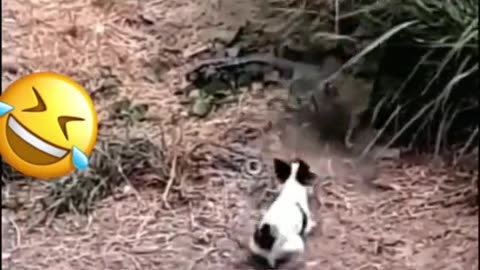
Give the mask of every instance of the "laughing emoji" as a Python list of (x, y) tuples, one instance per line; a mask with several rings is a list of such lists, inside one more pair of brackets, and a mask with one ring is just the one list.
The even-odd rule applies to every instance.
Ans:
[(9, 86), (0, 97), (0, 153), (4, 161), (21, 173), (28, 176), (45, 180), (65, 176), (76, 169), (81, 170), (88, 168), (88, 158), (94, 147), (97, 135), (97, 116), (92, 102), (88, 94), (81, 86), (71, 79), (59, 74), (42, 72), (29, 75), (21, 78)]

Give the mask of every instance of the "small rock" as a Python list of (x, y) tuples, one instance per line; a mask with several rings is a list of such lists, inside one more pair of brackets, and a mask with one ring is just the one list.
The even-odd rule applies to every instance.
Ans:
[(129, 185), (125, 185), (123, 189), (123, 193), (126, 194), (130, 193), (132, 190), (131, 186)]
[(212, 104), (208, 101), (204, 99), (199, 98), (197, 99), (196, 99), (193, 105), (191, 113), (196, 116), (201, 117), (205, 117), (210, 112), (212, 108)]
[(2, 252), (2, 260), (6, 260), (10, 258), (11, 258), (11, 254), (12, 253)]
[(264, 88), (263, 83), (259, 82), (253, 82), (252, 85), (252, 91), (256, 92), (260, 92), (263, 88), (263, 86)]
[(317, 261), (309, 261), (307, 262), (306, 263), (307, 268), (308, 267), (316, 266), (320, 263)]
[(188, 94), (188, 98), (192, 100), (197, 99), (200, 97), (200, 91), (197, 89), (195, 89), (189, 92), (191, 93)]
[(241, 48), (239, 47), (234, 47), (226, 49), (227, 56), (230, 57), (236, 57), (240, 56), (241, 52)]

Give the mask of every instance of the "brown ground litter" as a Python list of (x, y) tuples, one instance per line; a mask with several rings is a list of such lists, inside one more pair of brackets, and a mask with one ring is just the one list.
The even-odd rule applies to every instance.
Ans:
[[(28, 270), (97, 269), (182, 269), (186, 270), (217, 269), (254, 269), (246, 261), (244, 243), (260, 213), (259, 209), (272, 199), (268, 190), (276, 188), (271, 176), (271, 154), (292, 154), (272, 143), (279, 137), (272, 125), (278, 119), (276, 113), (286, 93), (279, 90), (255, 91), (245, 94), (239, 103), (221, 107), (202, 121), (188, 116), (188, 108), (180, 104), (173, 93), (181, 86), (183, 73), (189, 65), (183, 54), (205, 43), (203, 33), (225, 19), (223, 27), (239, 22), (225, 17), (229, 5), (224, 1), (178, 0), (113, 1), (109, 0), (32, 1), (11, 0), (2, 2), (2, 84), (4, 88), (19, 76), (38, 71), (53, 71), (73, 77), (92, 93), (104, 133), (119, 131), (110, 118), (109, 105), (125, 97), (137, 104), (148, 104), (150, 121), (139, 125), (152, 142), (162, 146), (160, 133), (168, 144), (168, 164), (164, 180), (153, 174), (137, 177), (135, 189), (122, 185), (120, 196), (103, 199), (88, 217), (67, 213), (51, 220), (47, 226), (42, 223), (27, 231), (26, 212), (2, 209), (2, 269)], [(420, 161), (407, 158), (379, 163), (375, 173), (375, 191), (367, 192), (357, 188), (355, 177), (372, 178), (357, 172), (360, 167), (342, 165), (347, 158), (325, 152), (321, 155), (309, 157), (318, 173), (335, 176), (330, 180), (319, 183), (313, 213), (322, 225), (308, 241), (308, 250), (303, 259), (287, 263), (283, 269), (341, 269), (364, 270), (449, 269), (476, 269), (478, 265), (478, 193), (476, 179), (479, 170), (471, 171), (445, 166), (438, 168), (431, 166), (429, 161)], [(16, 181), (2, 189), (2, 197), (10, 195), (32, 199), (40, 194), (44, 184)], [(241, 16), (252, 16), (246, 1), (241, 1)], [(176, 134), (182, 131), (181, 143), (176, 143)], [(26, 183), (33, 187), (30, 194), (25, 192)], [(146, 185), (152, 181), (162, 182), (157, 186)]]

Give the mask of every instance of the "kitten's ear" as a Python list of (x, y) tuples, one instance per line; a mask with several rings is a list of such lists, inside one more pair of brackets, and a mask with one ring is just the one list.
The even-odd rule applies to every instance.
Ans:
[(287, 180), (290, 175), (291, 171), (291, 169), (290, 165), (286, 162), (280, 159), (274, 158), (274, 168), (276, 176), (280, 181), (282, 183), (283, 183)]
[(299, 160), (299, 169), (297, 174), (297, 178), (300, 184), (301, 183), (303, 185), (310, 185), (314, 182), (313, 181), (317, 176), (316, 174), (310, 171), (310, 167), (307, 163), (302, 160)]

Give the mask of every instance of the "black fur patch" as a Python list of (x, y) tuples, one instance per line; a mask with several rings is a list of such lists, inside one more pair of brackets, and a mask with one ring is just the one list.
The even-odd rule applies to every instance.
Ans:
[(273, 235), (272, 234), (271, 229), (269, 224), (263, 224), (260, 228), (256, 228), (253, 237), (256, 244), (261, 248), (265, 250), (271, 250), (274, 244), (275, 240), (275, 236)]
[[(307, 186), (311, 185), (313, 180), (318, 176), (310, 171), (310, 166), (306, 162), (301, 159), (296, 159), (291, 162), (298, 162), (299, 164), (299, 168), (296, 177), (298, 182), (303, 185)], [(277, 177), (282, 184), (286, 182), (291, 173), (291, 163), (290, 164), (280, 159), (274, 158), (274, 165), (275, 173)]]
[(302, 218), (302, 226), (300, 232), (299, 231), (300, 236), (304, 236), (306, 227), (307, 225), (307, 217), (306, 213), (299, 203), (296, 203), (296, 204), (299, 208), (300, 212), (301, 210)]
[[(268, 270), (272, 268), (268, 265), (268, 260), (264, 257), (254, 254), (250, 254), (247, 258), (246, 263), (245, 265), (239, 266), (242, 268), (235, 268), (238, 269), (246, 269), (245, 266), (249, 266), (256, 270)], [(287, 263), (290, 258), (289, 259), (288, 255), (278, 258), (277, 258), (275, 262), (277, 266)]]
[(314, 178), (315, 179), (316, 178), (316, 174), (310, 171), (310, 167), (307, 163), (300, 159), (298, 159), (295, 161), (299, 163), (299, 167), (296, 178), (297, 178), (298, 182), (303, 185), (311, 185)]
[(274, 166), (275, 174), (282, 184), (287, 180), (291, 173), (291, 165), (286, 162), (282, 160), (275, 158), (274, 159)]
[(338, 88), (331, 82), (326, 82), (324, 86), (324, 93), (326, 97), (330, 98), (334, 98), (338, 97)]

